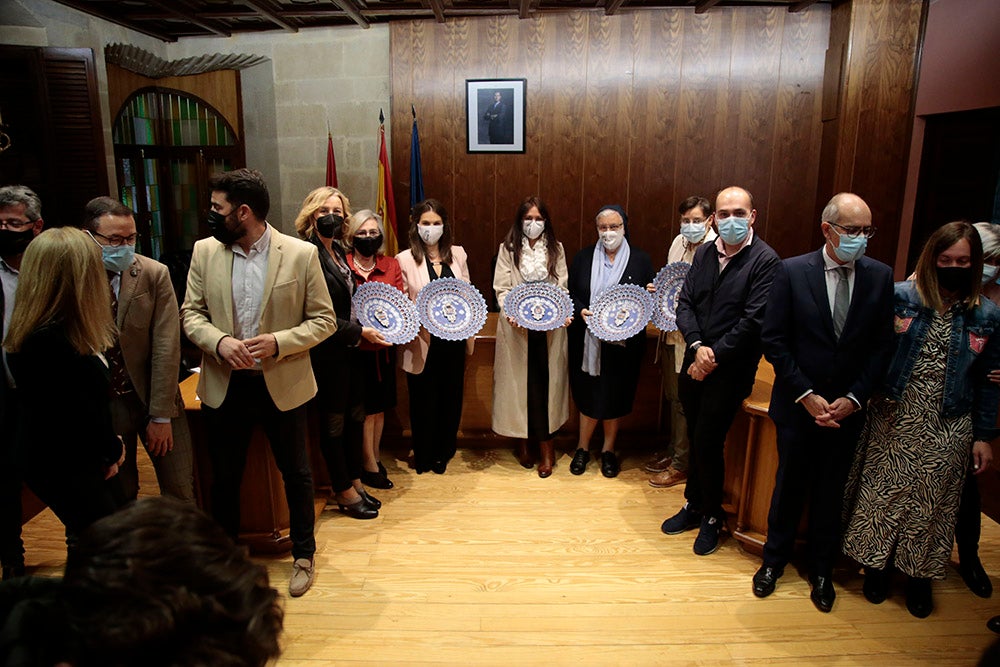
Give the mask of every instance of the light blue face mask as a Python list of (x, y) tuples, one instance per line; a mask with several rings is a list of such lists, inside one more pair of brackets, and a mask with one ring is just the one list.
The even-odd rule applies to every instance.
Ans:
[(731, 245), (738, 245), (744, 242), (749, 234), (750, 224), (749, 218), (728, 217), (717, 221), (718, 232), (724, 243)]
[(986, 285), (992, 282), (996, 279), (998, 271), (998, 265), (984, 264), (983, 269), (982, 284)]
[(694, 244), (700, 243), (707, 233), (707, 223), (702, 222), (697, 224), (693, 222), (689, 223), (686, 222), (681, 224), (680, 233), (689, 243)]
[(102, 259), (106, 270), (118, 273), (124, 272), (132, 263), (134, 258), (135, 246), (124, 244), (116, 247), (112, 246), (102, 246)]
[(839, 246), (835, 247), (834, 252), (838, 259), (844, 262), (854, 261), (862, 257), (865, 253), (867, 245), (867, 237), (861, 234), (853, 237), (848, 235), (838, 234), (839, 238)]

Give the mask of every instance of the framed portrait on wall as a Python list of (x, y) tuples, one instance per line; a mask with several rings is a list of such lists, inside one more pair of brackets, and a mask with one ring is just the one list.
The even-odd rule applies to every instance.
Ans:
[(466, 79), (467, 153), (525, 153), (526, 78), (514, 79)]

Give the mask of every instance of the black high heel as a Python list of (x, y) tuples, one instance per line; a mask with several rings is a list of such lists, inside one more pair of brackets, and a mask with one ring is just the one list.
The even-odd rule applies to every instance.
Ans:
[(363, 520), (373, 519), (378, 517), (378, 510), (368, 504), (366, 499), (363, 495), (358, 501), (348, 504), (337, 503), (338, 509), (343, 513), (352, 518)]
[(358, 493), (367, 504), (374, 509), (377, 510), (381, 509), (382, 505), (381, 501), (368, 493), (364, 488), (360, 488), (362, 489), (358, 489)]

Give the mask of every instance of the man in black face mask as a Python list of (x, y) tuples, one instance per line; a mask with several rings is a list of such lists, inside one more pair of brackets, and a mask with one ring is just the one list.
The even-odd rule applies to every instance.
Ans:
[[(14, 430), (13, 418), (17, 413), (17, 393), (3, 352), (4, 376), (0, 382), (0, 559), (3, 580), (24, 575), (24, 552), (21, 537), (21, 479), (17, 472), (12, 450)], [(40, 198), (29, 188), (19, 185), (0, 187), (0, 275), (4, 338), (12, 315), (22, 256), (30, 241), (43, 230)]]

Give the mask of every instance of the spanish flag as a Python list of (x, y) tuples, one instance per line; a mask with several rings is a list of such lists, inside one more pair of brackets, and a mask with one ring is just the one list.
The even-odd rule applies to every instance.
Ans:
[(398, 232), (389, 163), (386, 149), (383, 113), (380, 109), (380, 116), (379, 137), (380, 143), (378, 159), (378, 190), (376, 206), (376, 213), (382, 217), (385, 231), (386, 256), (394, 256), (399, 252)]

